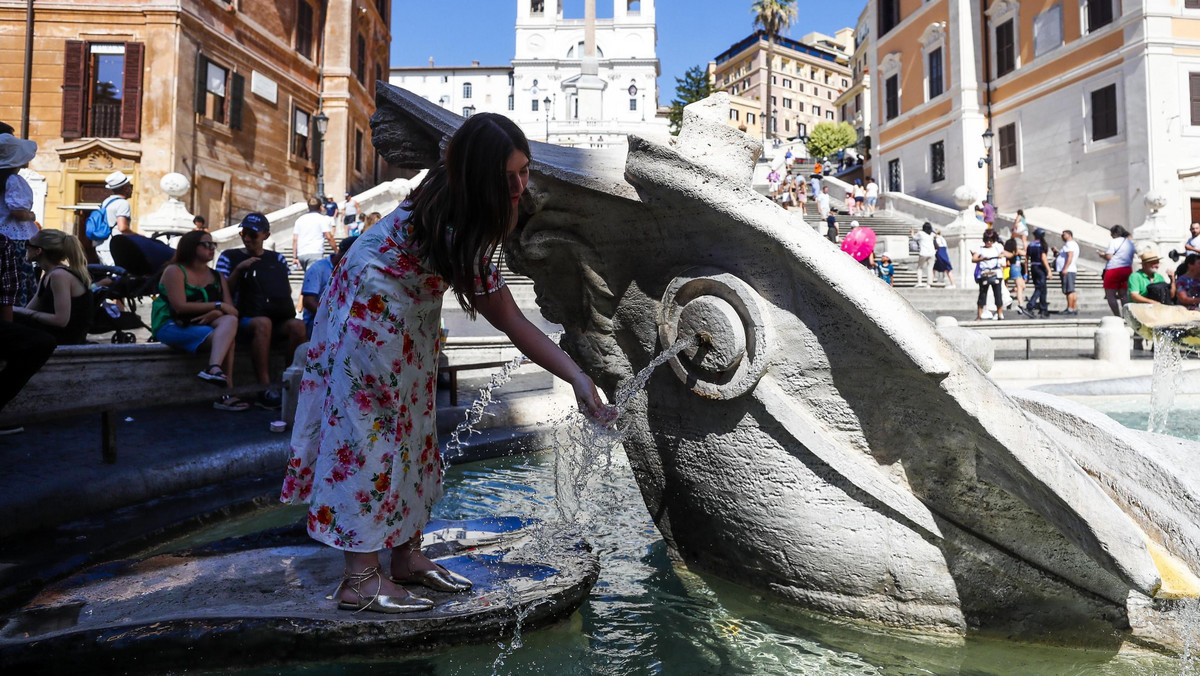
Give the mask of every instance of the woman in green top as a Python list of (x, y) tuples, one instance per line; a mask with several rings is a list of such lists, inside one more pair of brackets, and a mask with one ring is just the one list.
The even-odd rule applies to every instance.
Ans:
[[(231, 389), (235, 340), (238, 324), (238, 313), (232, 302), (226, 281), (208, 266), (215, 257), (216, 245), (207, 231), (195, 230), (181, 236), (173, 262), (163, 272), (159, 286), (159, 295), (154, 302), (152, 316), (152, 333), (158, 341), (175, 349), (195, 354), (206, 345), (210, 350), (209, 366), (197, 374), (200, 379)], [(250, 405), (228, 394), (213, 404), (218, 410), (245, 411)]]

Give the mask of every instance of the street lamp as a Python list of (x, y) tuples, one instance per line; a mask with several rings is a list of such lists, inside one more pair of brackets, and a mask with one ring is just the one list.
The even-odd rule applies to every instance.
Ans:
[(983, 168), (986, 163), (987, 166), (987, 192), (986, 201), (993, 204), (994, 180), (994, 175), (992, 163), (992, 153), (994, 138), (994, 134), (989, 126), (982, 135), (983, 145), (986, 153), (985, 157), (980, 159), (978, 164), (979, 168)]
[(551, 105), (552, 101), (548, 95), (542, 101), (545, 112), (545, 139), (548, 144), (549, 141), (549, 126)]
[(312, 118), (313, 125), (318, 136), (316, 145), (317, 193), (321, 199), (325, 199), (325, 190), (323, 170), (323, 142), (328, 129), (329, 117), (319, 110)]
[(779, 116), (778, 108), (772, 110), (772, 116), (769, 122), (770, 128), (770, 133), (775, 142), (775, 146), (778, 147), (777, 121)]

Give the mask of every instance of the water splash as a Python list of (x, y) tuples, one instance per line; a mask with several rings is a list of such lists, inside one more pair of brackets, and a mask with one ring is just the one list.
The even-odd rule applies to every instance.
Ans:
[(1154, 329), (1154, 363), (1151, 382), (1151, 398), (1148, 428), (1149, 432), (1165, 433), (1169, 416), (1174, 406), (1175, 396), (1179, 388), (1182, 366), (1182, 356), (1178, 345), (1179, 331), (1171, 329)]
[(580, 497), (584, 493), (591, 478), (608, 473), (612, 467), (613, 453), (622, 440), (628, 424), (625, 415), (634, 397), (643, 391), (653, 371), (693, 343), (695, 338), (678, 341), (660, 353), (646, 366), (619, 388), (612, 403), (618, 410), (617, 422), (607, 427), (589, 419), (581, 413), (572, 413), (565, 418), (551, 423), (555, 432), (555, 453), (556, 503), (561, 517), (568, 522), (577, 522)]
[[(618, 390), (612, 403), (618, 410), (617, 421), (607, 426), (597, 422), (577, 410), (547, 423), (553, 431), (555, 492), (554, 503), (560, 521), (538, 521), (526, 527), (532, 539), (524, 554), (534, 560), (548, 560), (552, 543), (559, 537), (578, 537), (582, 525), (589, 520), (581, 510), (590, 480), (611, 474), (614, 466), (614, 454), (624, 436), (623, 417), (633, 397), (643, 390), (654, 370), (694, 342), (692, 340), (680, 340), (661, 353)], [(537, 603), (520, 608), (518, 591), (508, 580), (499, 584), (494, 593), (501, 601), (519, 609), (515, 618), (512, 637), (497, 644), (500, 651), (492, 665), (492, 676), (499, 676), (507, 659), (522, 646), (522, 625)], [(482, 392), (480, 398), (469, 411), (479, 411), (471, 424), (467, 419), (459, 427), (469, 432), (482, 417), (482, 411), (491, 402), (490, 393), (512, 375), (502, 370)], [(602, 510), (619, 499), (610, 485), (607, 491), (602, 490), (590, 496)]]
[(449, 457), (458, 457), (471, 436), (483, 434), (476, 427), (487, 413), (486, 408), (494, 403), (493, 391), (512, 379), (513, 373), (525, 363), (527, 359), (524, 355), (518, 355), (492, 376), (489, 383), (479, 390), (479, 394), (466, 411), (463, 419), (452, 432), (443, 454), (443, 470), (449, 467)]
[(1184, 628), (1183, 649), (1178, 659), (1180, 676), (1200, 676), (1200, 599), (1186, 599), (1178, 601), (1180, 626)]

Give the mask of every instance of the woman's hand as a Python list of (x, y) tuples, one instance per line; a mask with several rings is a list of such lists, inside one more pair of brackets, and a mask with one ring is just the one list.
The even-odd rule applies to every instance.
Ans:
[(206, 326), (209, 325), (224, 314), (221, 310), (215, 309), (204, 313), (196, 317), (191, 320), (192, 323)]
[(586, 416), (601, 424), (608, 425), (616, 420), (618, 412), (615, 407), (604, 404), (592, 380), (581, 370), (572, 382), (572, 386), (580, 409)]

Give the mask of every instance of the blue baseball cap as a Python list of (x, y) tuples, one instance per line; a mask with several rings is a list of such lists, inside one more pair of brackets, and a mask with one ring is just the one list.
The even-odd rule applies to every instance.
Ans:
[(270, 232), (269, 222), (264, 214), (257, 212), (251, 212), (242, 219), (240, 226), (243, 229), (248, 229), (257, 232)]

